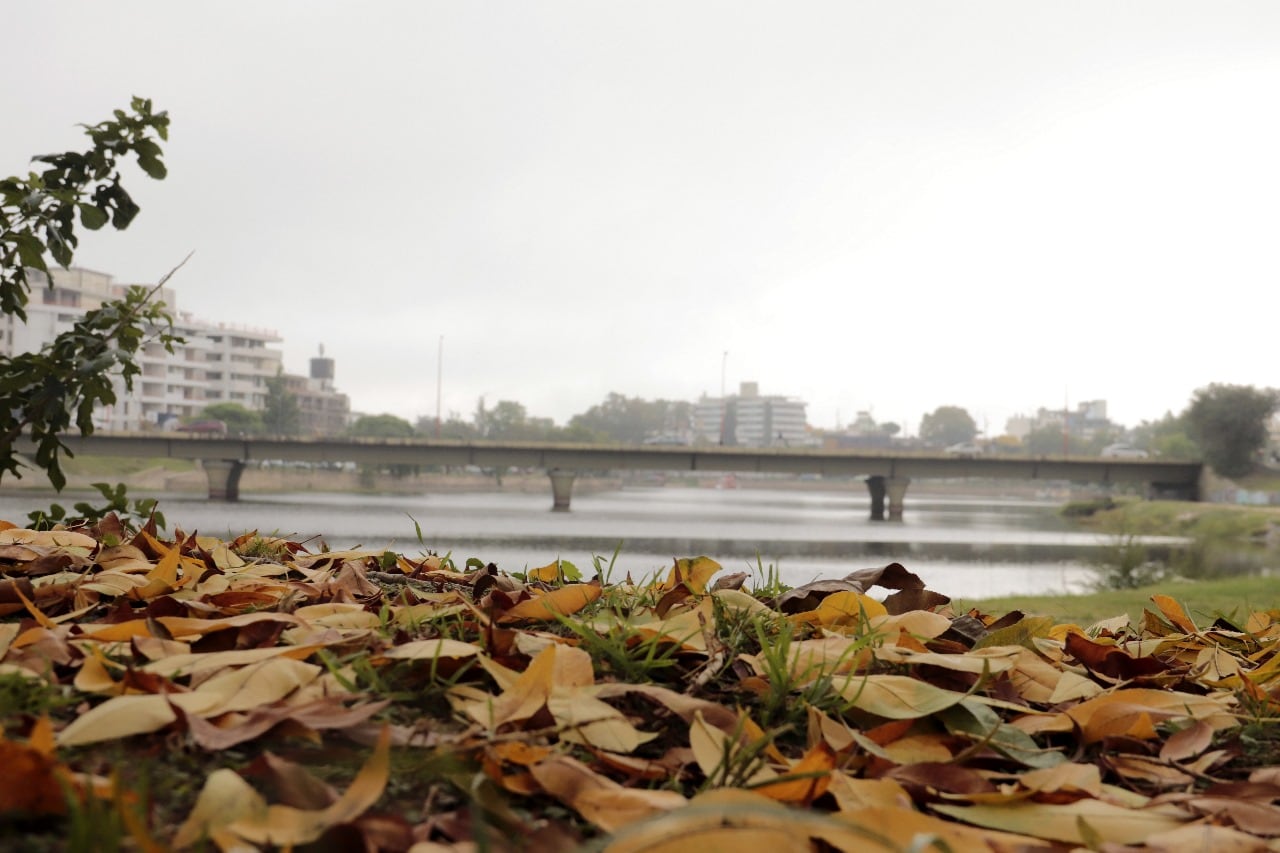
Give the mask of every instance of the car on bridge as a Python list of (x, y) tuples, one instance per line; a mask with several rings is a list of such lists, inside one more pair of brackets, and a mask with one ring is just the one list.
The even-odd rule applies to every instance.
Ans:
[(944, 453), (949, 456), (966, 457), (972, 457), (982, 455), (985, 449), (982, 446), (972, 442), (962, 442), (948, 446), (944, 449)]
[(1146, 451), (1128, 444), (1121, 443), (1105, 446), (1099, 455), (1106, 458), (1131, 458), (1142, 459), (1149, 458), (1150, 454)]

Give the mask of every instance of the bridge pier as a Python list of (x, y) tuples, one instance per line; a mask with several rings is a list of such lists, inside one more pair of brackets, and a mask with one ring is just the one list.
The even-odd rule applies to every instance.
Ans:
[(885, 483), (886, 477), (879, 475), (874, 475), (866, 478), (865, 482), (869, 490), (871, 502), (870, 521), (885, 521), (884, 509), (886, 490)]
[(903, 477), (886, 477), (882, 475), (874, 475), (867, 478), (866, 482), (871, 498), (870, 521), (886, 521), (885, 506), (888, 497), (888, 521), (903, 521), (905, 493), (911, 478)]
[(906, 477), (889, 477), (886, 482), (889, 502), (888, 513), (888, 521), (903, 521), (905, 495), (910, 479)]
[(208, 499), (230, 502), (237, 502), (239, 498), (239, 481), (245, 467), (244, 462), (239, 460), (217, 459), (202, 459), (201, 464), (205, 471), (208, 482)]
[(552, 512), (569, 512), (572, 486), (576, 476), (576, 471), (565, 470), (554, 468), (547, 471), (551, 483), (553, 498)]

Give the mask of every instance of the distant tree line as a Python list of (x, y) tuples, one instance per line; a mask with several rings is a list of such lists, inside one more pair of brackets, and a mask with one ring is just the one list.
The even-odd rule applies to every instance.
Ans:
[[(1038, 427), (1021, 439), (1003, 435), (989, 442), (990, 452), (1044, 456), (1066, 453), (1082, 456), (1099, 455), (1107, 445), (1124, 442), (1160, 458), (1203, 460), (1222, 476), (1239, 477), (1251, 471), (1268, 445), (1270, 419), (1280, 406), (1280, 391), (1214, 383), (1195, 392), (1188, 406), (1180, 414), (1166, 413), (1162, 418), (1128, 429), (1115, 425), (1086, 432), (1066, 430), (1061, 423)], [(524, 404), (506, 399), (488, 406), (482, 398), (468, 421), (455, 414), (439, 424), (432, 418), (420, 418), (416, 425), (393, 414), (362, 415), (346, 430), (347, 436), (371, 438), (432, 438), (474, 440), (639, 444), (659, 436), (690, 433), (694, 406), (684, 401), (648, 400), (612, 392), (602, 402), (571, 418), (566, 426), (558, 426), (549, 418), (530, 416)], [(199, 417), (223, 420), (235, 434), (284, 436), (297, 434), (301, 415), (281, 375), (269, 381), (264, 411), (256, 412), (235, 403), (216, 403), (205, 408)], [(941, 448), (975, 441), (980, 432), (973, 417), (961, 406), (944, 405), (923, 416), (917, 439), (923, 446)], [(881, 432), (890, 437), (899, 431), (897, 424), (886, 424)]]

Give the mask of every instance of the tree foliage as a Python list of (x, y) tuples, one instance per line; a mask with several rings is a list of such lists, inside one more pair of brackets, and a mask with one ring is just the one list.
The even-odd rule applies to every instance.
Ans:
[(944, 446), (970, 441), (977, 435), (978, 430), (974, 420), (967, 410), (957, 406), (941, 406), (922, 417), (919, 435), (921, 439), (929, 444)]
[(584, 430), (604, 440), (622, 443), (638, 444), (649, 438), (665, 434), (678, 434), (688, 429), (692, 413), (692, 405), (687, 402), (675, 402), (661, 399), (652, 401), (611, 392), (603, 402), (572, 418), (569, 424), (570, 429)]
[(555, 440), (561, 438), (561, 433), (550, 418), (530, 417), (525, 406), (519, 402), (508, 400), (501, 400), (494, 406), (485, 409), (482, 399), (477, 408), (475, 420), (478, 435), (488, 440), (533, 441)]
[(353, 423), (348, 432), (352, 437), (375, 438), (409, 438), (415, 436), (415, 431), (412, 425), (407, 420), (391, 414), (385, 413), (376, 415), (362, 415)]
[(1070, 447), (1070, 438), (1064, 438), (1063, 426), (1059, 423), (1040, 426), (1032, 429), (1023, 439), (1022, 446), (1026, 453), (1033, 456), (1042, 456), (1059, 455), (1064, 453), (1064, 447)]
[[(32, 284), (49, 276), (48, 257), (63, 268), (71, 264), (78, 242), (75, 223), (94, 231), (110, 223), (117, 231), (127, 228), (140, 210), (121, 183), (120, 163), (131, 154), (149, 177), (162, 180), (166, 173), (157, 139), (167, 140), (168, 114), (153, 112), (150, 100), (133, 98), (130, 112), (115, 110), (113, 119), (84, 128), (93, 145), (86, 151), (37, 156), (34, 161), (45, 165), (42, 172), (0, 180), (0, 310), (24, 322)], [(69, 330), (38, 352), (0, 358), (0, 474), (22, 475), (14, 444), (25, 431), (36, 445), (35, 461), (57, 490), (66, 485), (59, 458), (71, 454), (59, 437), (74, 426), (86, 435), (93, 432), (92, 412), (97, 405), (113, 405), (117, 399), (113, 378), (117, 373), (128, 390), (140, 371), (134, 356), (152, 336), (170, 350), (177, 341), (163, 303), (151, 300), (155, 290), (137, 287), (87, 313)]]
[(267, 391), (265, 397), (265, 403), (262, 415), (263, 428), (266, 434), (274, 436), (293, 436), (299, 434), (301, 427), (301, 413), (296, 396), (287, 390), (287, 383), (281, 369), (275, 376), (266, 380)]
[(1194, 391), (1191, 402), (1184, 415), (1189, 434), (1202, 450), (1204, 459), (1217, 473), (1229, 477), (1243, 476), (1252, 470), (1255, 454), (1266, 446), (1268, 438), (1268, 420), (1280, 404), (1280, 397), (1275, 389), (1257, 389), (1251, 386), (1215, 384)]
[(1175, 415), (1171, 412), (1167, 412), (1162, 418), (1154, 421), (1144, 421), (1132, 430), (1134, 444), (1160, 457), (1168, 459), (1198, 459), (1202, 452), (1189, 435), (1185, 415)]
[(249, 409), (240, 403), (230, 402), (209, 404), (202, 410), (201, 419), (221, 420), (226, 424), (228, 435), (258, 435), (264, 432), (264, 421), (261, 413)]

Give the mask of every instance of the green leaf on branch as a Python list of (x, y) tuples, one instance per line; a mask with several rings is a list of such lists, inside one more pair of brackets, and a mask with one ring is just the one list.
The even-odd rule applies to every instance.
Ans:
[(108, 223), (109, 219), (108, 214), (103, 209), (91, 204), (81, 204), (79, 207), (81, 222), (85, 227), (91, 230), (99, 230)]

